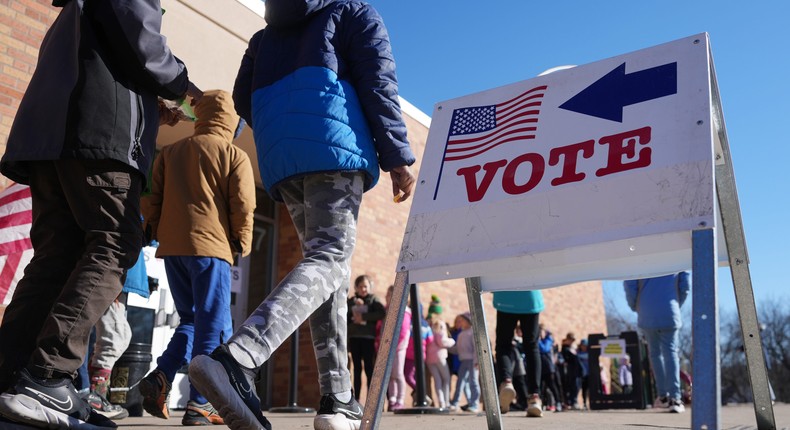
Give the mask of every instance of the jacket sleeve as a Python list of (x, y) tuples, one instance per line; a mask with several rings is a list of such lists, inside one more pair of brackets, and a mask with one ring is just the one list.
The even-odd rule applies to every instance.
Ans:
[(164, 183), (164, 151), (155, 158), (151, 178), (152, 182), (151, 187), (151, 193), (141, 199), (141, 208), (144, 219), (144, 231), (151, 236), (147, 239), (153, 240), (157, 240), (158, 225), (161, 217)]
[(412, 164), (416, 161), (407, 141), (406, 130), (398, 99), (398, 85), (388, 33), (380, 16), (370, 5), (364, 5), (353, 12), (354, 16), (347, 21), (345, 29), (347, 33), (345, 57), (349, 59), (352, 80), (374, 139), (380, 165), (384, 171), (389, 171), (393, 168)]
[(161, 33), (162, 13), (160, 0), (104, 0), (93, 3), (95, 10), (95, 21), (101, 30), (118, 63), (128, 72), (128, 77), (151, 92), (167, 99), (178, 99), (186, 93), (188, 82), (187, 70), (184, 64), (172, 54), (166, 43), (166, 39)]
[(383, 320), (386, 315), (386, 311), (382, 303), (378, 299), (374, 297), (369, 307), (368, 311), (362, 315), (364, 321), (374, 321)]
[(627, 302), (629, 307), (635, 312), (637, 312), (636, 306), (638, 293), (638, 280), (628, 280), (623, 283)]
[(233, 99), (237, 113), (252, 127), (253, 124), (252, 119), (252, 78), (254, 69), (255, 55), (257, 51), (260, 40), (265, 30), (261, 30), (252, 37), (242, 58), (233, 89)]
[(229, 214), (231, 239), (240, 241), (242, 256), (246, 256), (251, 252), (254, 218), (254, 212), (256, 205), (256, 196), (253, 170), (249, 158), (243, 151), (235, 149), (235, 156), (229, 180)]
[(685, 271), (678, 274), (678, 303), (682, 307), (689, 294), (691, 287), (691, 281), (689, 272)]

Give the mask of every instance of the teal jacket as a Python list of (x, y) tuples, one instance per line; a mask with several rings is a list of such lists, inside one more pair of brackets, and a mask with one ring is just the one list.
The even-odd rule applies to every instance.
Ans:
[(542, 293), (539, 289), (532, 291), (498, 291), (493, 293), (493, 306), (497, 311), (512, 314), (533, 314), (541, 312), (545, 309)]

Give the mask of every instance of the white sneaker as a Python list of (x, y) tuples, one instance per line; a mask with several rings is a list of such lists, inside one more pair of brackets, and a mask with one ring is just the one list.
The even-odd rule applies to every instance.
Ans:
[(674, 398), (669, 400), (669, 411), (673, 413), (682, 413), (685, 411), (685, 407), (681, 399), (674, 399)]
[(502, 414), (509, 412), (511, 404), (516, 395), (516, 392), (512, 383), (510, 382), (504, 382), (500, 384), (499, 390), (499, 394), (500, 410)]
[(534, 394), (529, 397), (528, 402), (527, 413), (527, 417), (542, 417), (543, 415), (542, 406), (542, 402), (538, 394)]

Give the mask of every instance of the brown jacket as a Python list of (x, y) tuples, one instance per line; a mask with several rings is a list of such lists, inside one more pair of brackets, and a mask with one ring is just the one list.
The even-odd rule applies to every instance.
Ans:
[[(152, 194), (142, 199), (146, 228), (150, 228), (151, 237), (160, 243), (155, 256), (198, 256), (222, 258), (232, 264), (235, 253), (246, 255), (251, 251), (253, 220), (256, 194), (252, 166), (246, 153), (231, 143), (240, 118), (235, 113), (231, 95), (224, 91), (207, 91), (195, 107), (196, 121), (194, 135), (164, 148), (154, 162), (152, 178)], [(240, 243), (240, 249), (236, 249), (233, 242)]]

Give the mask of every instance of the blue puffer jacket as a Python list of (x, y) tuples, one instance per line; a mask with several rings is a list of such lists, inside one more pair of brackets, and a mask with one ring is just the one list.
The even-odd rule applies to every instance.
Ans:
[(370, 5), (356, 0), (266, 0), (266, 28), (253, 35), (243, 58), (234, 88), (234, 101), (238, 112), (253, 128), (262, 179), (267, 190), (275, 199), (281, 200), (276, 186), (285, 179), (311, 173), (335, 171), (363, 171), (367, 173), (365, 190), (372, 188), (379, 178), (379, 167), (386, 171), (399, 166), (411, 165), (415, 160), (409, 146), (397, 96), (397, 80), (387, 32), (379, 15)]

